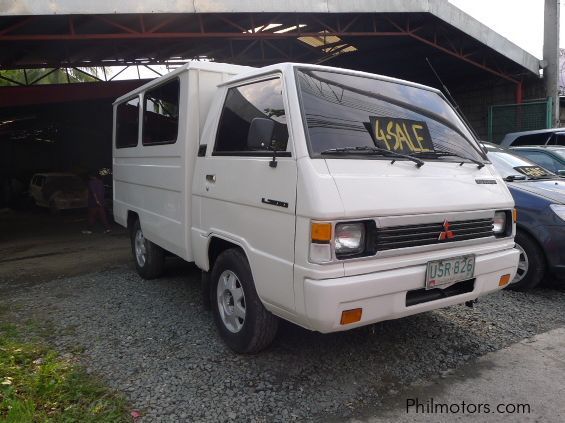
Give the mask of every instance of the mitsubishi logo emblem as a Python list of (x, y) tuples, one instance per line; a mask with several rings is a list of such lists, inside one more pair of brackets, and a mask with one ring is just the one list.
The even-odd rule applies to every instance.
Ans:
[(451, 224), (449, 223), (447, 219), (445, 219), (443, 223), (443, 230), (444, 231), (440, 232), (438, 240), (442, 241), (454, 238), (455, 236), (454, 232), (450, 229)]

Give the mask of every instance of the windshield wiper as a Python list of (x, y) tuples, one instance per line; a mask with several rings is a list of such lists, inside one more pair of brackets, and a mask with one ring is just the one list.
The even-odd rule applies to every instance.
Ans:
[[(413, 156), (400, 153), (381, 148), (376, 147), (364, 146), (357, 146), (355, 147), (348, 147), (334, 148), (323, 151), (319, 154), (323, 155), (336, 154), (356, 154), (379, 155), (389, 157), (404, 158), (411, 161), (415, 163), (418, 168), (426, 164), (421, 160)], [(393, 159), (391, 162), (393, 164), (396, 160)]]
[[(448, 156), (461, 158), (462, 159), (467, 160), (477, 165), (479, 169), (483, 168), (485, 165), (484, 163), (478, 160), (468, 157), (459, 154), (441, 151), (429, 151), (427, 152), (417, 152), (413, 153), (414, 156), (421, 157), (433, 158), (442, 157), (448, 157)], [(460, 165), (462, 166), (465, 162), (461, 162)]]
[(552, 179), (553, 179), (559, 176), (555, 175), (551, 175), (547, 174), (549, 175), (539, 176), (529, 176), (528, 179), (535, 180)]
[(529, 179), (524, 175), (507, 175), (503, 180), (507, 182), (513, 182), (518, 180), (523, 181)]

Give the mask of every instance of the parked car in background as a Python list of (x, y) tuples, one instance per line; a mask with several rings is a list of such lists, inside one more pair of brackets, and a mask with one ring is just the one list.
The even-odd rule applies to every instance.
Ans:
[(562, 279), (565, 275), (565, 181), (557, 175), (524, 158), (513, 153), (513, 151), (490, 143), (483, 143), (488, 157), (507, 184), (514, 198), (518, 216), (515, 240), (516, 246), (520, 252), (520, 260), (517, 274), (510, 284), (510, 288), (518, 290), (530, 289), (538, 285), (547, 273)]
[(521, 147), (512, 147), (511, 149), (514, 153), (526, 158), (539, 165), (561, 176), (565, 176), (565, 146), (523, 146)]
[(52, 213), (57, 213), (61, 210), (69, 209), (82, 208), (87, 207), (87, 199), (88, 191), (85, 183), (79, 176), (69, 173), (38, 173), (32, 176), (29, 188), (29, 192), (36, 205), (42, 207), (48, 207)]
[(536, 130), (510, 133), (506, 134), (500, 144), (502, 147), (510, 147), (530, 145), (565, 145), (565, 128), (552, 128), (548, 129)]

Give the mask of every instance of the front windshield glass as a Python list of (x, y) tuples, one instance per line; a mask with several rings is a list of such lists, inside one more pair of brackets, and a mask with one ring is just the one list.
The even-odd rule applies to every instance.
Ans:
[(487, 154), (488, 158), (492, 163), (500, 175), (504, 178), (511, 176), (530, 176), (524, 172), (524, 168), (533, 168), (542, 169), (545, 174), (540, 176), (552, 177), (555, 175), (548, 171), (540, 167), (540, 166), (522, 157), (503, 151), (494, 150), (492, 151), (489, 150)]
[[(308, 132), (311, 155), (317, 158), (322, 152), (332, 149), (355, 147), (377, 147), (404, 154), (416, 155), (424, 153), (431, 157), (435, 153), (448, 153), (475, 160), (484, 160), (484, 156), (474, 138), (450, 105), (437, 93), (424, 89), (367, 77), (349, 75), (335, 72), (306, 69), (299, 69), (297, 74), (302, 106)], [(435, 159), (450, 160), (457, 160), (452, 157), (435, 155)]]

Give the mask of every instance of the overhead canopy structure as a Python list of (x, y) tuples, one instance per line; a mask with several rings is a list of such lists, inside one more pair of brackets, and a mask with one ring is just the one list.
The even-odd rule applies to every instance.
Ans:
[(349, 1), (327, 0), (215, 0), (143, 0), (99, 1), (79, 0), (52, 0), (48, 2), (29, 0), (5, 0), (0, 3), (0, 67), (4, 69), (43, 67), (65, 67), (168, 63), (196, 58), (259, 65), (285, 61), (341, 64), (346, 57), (359, 67), (410, 78), (415, 67), (422, 66), (426, 58), (442, 71), (442, 77), (474, 78), (492, 76), (518, 84), (524, 79), (539, 77), (539, 60), (444, 0), (415, 0), (393, 1), (365, 0)]
[[(47, 0), (0, 0), (0, 155), (0, 184), (16, 175), (26, 186), (30, 175), (39, 170), (92, 169), (111, 166), (112, 100), (141, 85), (142, 81), (115, 81), (127, 66), (149, 66), (145, 76), (158, 76), (155, 65), (164, 64), (174, 66), (190, 59), (221, 61), (256, 66), (288, 61), (323, 64), (363, 70), (406, 79), (441, 88), (440, 79), (449, 89), (461, 112), (482, 138), (491, 133), (491, 121), (488, 112), (492, 105), (515, 103), (545, 96), (539, 76), (540, 61), (444, 0)], [(534, 103), (518, 106), (505, 122), (515, 130), (525, 129), (522, 122), (530, 117), (523, 108)], [(110, 66), (121, 66), (108, 71)]]

